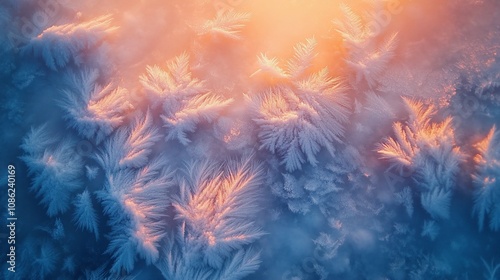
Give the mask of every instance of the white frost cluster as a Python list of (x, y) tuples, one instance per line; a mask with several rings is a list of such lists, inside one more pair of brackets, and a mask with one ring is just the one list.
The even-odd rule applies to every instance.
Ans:
[(74, 23), (52, 26), (44, 30), (41, 34), (36, 37), (31, 38), (30, 42), (24, 47), (24, 51), (31, 51), (37, 56), (42, 57), (47, 67), (55, 71), (66, 66), (70, 61), (75, 60), (84, 51), (89, 50), (97, 46), (109, 34), (117, 29), (111, 26), (111, 15), (105, 15), (86, 22), (78, 23)]
[(334, 155), (335, 150), (334, 143), (340, 143), (344, 132), (344, 126), (349, 114), (349, 100), (345, 93), (345, 88), (339, 79), (330, 77), (326, 68), (309, 75), (305, 75), (311, 66), (312, 60), (315, 56), (316, 40), (310, 39), (296, 46), (294, 55), (288, 62), (286, 71), (278, 67), (276, 59), (270, 60), (263, 56), (260, 57), (261, 67), (256, 73), (260, 73), (283, 80), (276, 85), (271, 86), (261, 94), (249, 97), (254, 113), (254, 120), (260, 127), (258, 136), (262, 147), (279, 156), (288, 171), (293, 171), (301, 168), (306, 161), (315, 167), (318, 162), (316, 155), (322, 148), (326, 148), (330, 154)]
[(441, 122), (433, 122), (432, 118), (436, 113), (435, 107), (431, 105), (427, 106), (421, 102), (405, 99), (406, 106), (410, 115), (406, 122), (396, 122), (393, 126), (394, 137), (387, 138), (383, 143), (379, 145), (378, 152), (382, 158), (391, 162), (402, 174), (411, 172), (417, 177), (422, 188), (421, 201), (422, 205), (434, 219), (449, 219), (449, 210), (455, 177), (459, 170), (459, 165), (465, 157), (455, 142), (454, 130), (451, 124), (452, 119), (449, 117)]
[(171, 61), (167, 63), (167, 70), (164, 70), (157, 66), (148, 66), (146, 75), (141, 76), (140, 80), (145, 90), (150, 106), (154, 109), (161, 105), (164, 108), (161, 117), (167, 130), (166, 140), (176, 139), (184, 145), (187, 145), (190, 141), (187, 134), (195, 131), (197, 126), (201, 122), (212, 122), (217, 118), (220, 112), (232, 102), (232, 99), (224, 99), (206, 90), (203, 82), (192, 76), (189, 67), (189, 56), (185, 53), (178, 56)]
[(473, 181), (475, 186), (475, 195), (473, 213), (478, 216), (479, 229), (482, 230), (484, 226), (484, 220), (489, 216), (489, 228), (496, 231), (500, 230), (500, 134), (494, 126), (483, 140), (476, 144), (477, 153), (474, 159), (477, 171), (473, 177)]

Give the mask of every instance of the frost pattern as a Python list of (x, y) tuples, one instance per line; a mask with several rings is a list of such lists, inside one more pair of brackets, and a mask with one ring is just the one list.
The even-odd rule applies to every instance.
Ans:
[(497, 273), (500, 269), (500, 264), (496, 264), (492, 261), (488, 264), (482, 257), (481, 259), (482, 263), (486, 271), (485, 271), (483, 275), (484, 279), (489, 280), (493, 280), (497, 278)]
[(78, 195), (77, 196), (74, 202), (75, 207), (75, 211), (73, 216), (73, 220), (79, 229), (83, 229), (88, 231), (94, 234), (96, 239), (100, 238), (99, 237), (98, 224), (98, 219), (95, 211), (93, 205), (92, 201), (91, 196), (88, 190), (85, 191)]
[(430, 238), (433, 242), (434, 241), (439, 233), (439, 227), (435, 221), (433, 220), (426, 220), (425, 222), (424, 220), (423, 230), (422, 228), (421, 236), (425, 236)]
[(72, 60), (78, 63), (78, 57), (82, 52), (93, 48), (100, 44), (105, 37), (117, 29), (111, 26), (112, 19), (110, 15), (105, 15), (86, 22), (52, 26), (44, 30), (41, 34), (36, 37), (31, 38), (30, 42), (24, 47), (24, 51), (31, 51), (37, 56), (42, 57), (47, 67), (55, 71), (66, 66)]
[[(6, 26), (0, 36), (0, 81), (6, 92), (0, 102), (6, 130), (0, 141), (7, 148), (0, 158), (4, 165), (17, 156), (13, 144), (18, 142), (27, 122), (50, 122), (32, 129), (22, 141), (23, 159), (30, 173), (32, 197), (21, 193), (23, 199), (38, 200), (48, 215), (19, 239), (20, 261), (15, 277), (4, 269), (4, 279), (131, 279), (158, 274), (153, 265), (168, 279), (240, 279), (244, 278), (271, 279), (389, 278), (393, 279), (496, 278), (500, 265), (495, 264), (496, 231), (500, 230), (498, 133), (494, 127), (478, 145), (471, 145), (487, 126), (499, 125), (499, 33), (494, 16), (499, 4), (486, 0), (442, 1), (430, 5), (408, 1), (362, 0), (340, 6), (342, 15), (333, 7), (318, 11), (304, 24), (280, 26), (281, 11), (299, 14), (323, 1), (310, 1), (304, 6), (292, 1), (270, 1), (264, 5), (234, 1), (167, 1), (154, 7), (141, 2), (113, 8), (119, 1), (105, 3), (125, 27), (114, 39), (110, 15), (79, 24), (81, 18), (88, 18), (92, 0), (69, 4), (58, 1), (4, 0), (0, 6), (0, 22)], [(276, 41), (258, 42), (257, 35), (275, 28), (294, 29), (290, 34), (315, 34), (294, 46), (287, 61), (273, 55), (285, 53), (282, 44), (298, 38), (285, 36)], [(51, 27), (39, 27), (20, 53), (11, 49), (32, 21), (42, 21), (47, 13)], [(471, 192), (474, 197), (473, 215), (483, 232), (463, 230), (471, 221), (462, 214), (468, 209)], [(183, 51), (162, 66), (148, 65), (139, 80), (132, 77), (143, 64)], [(331, 12), (337, 19), (333, 35), (326, 22), (313, 33), (307, 30)], [(277, 24), (263, 26), (257, 22), (266, 15)], [(236, 161), (248, 153), (255, 153), (256, 164), (249, 160)], [(466, 245), (469, 238), (477, 238), (478, 250)], [(392, 165), (384, 172), (377, 155)], [(187, 157), (194, 161), (185, 168), (178, 166)], [(256, 56), (257, 69), (251, 75), (251, 59)], [(401, 96), (423, 98), (419, 101), (405, 99), (401, 109)], [(80, 143), (93, 143), (82, 155)], [(467, 254), (471, 258), (449, 258), (450, 254)], [(391, 182), (378, 175), (394, 172)], [(65, 138), (51, 132), (48, 127), (60, 129)], [(21, 164), (15, 168), (20, 176), (26, 167)], [(392, 14), (391, 8), (399, 5), (405, 8)], [(423, 18), (422, 24), (413, 24), (416, 15)], [(450, 246), (429, 246), (442, 240)], [(444, 11), (452, 15), (441, 22)], [(65, 128), (54, 115), (65, 119)], [(264, 15), (273, 6), (276, 12)], [(387, 136), (379, 146), (372, 145)]]
[(22, 258), (30, 260), (29, 265), (29, 267), (24, 268), (26, 271), (22, 273), (28, 273), (32, 278), (45, 279), (49, 276), (56, 271), (59, 260), (61, 256), (54, 244), (51, 242), (39, 242), (33, 241), (26, 244), (27, 248), (23, 252)]
[(422, 193), (421, 198), (421, 203), (424, 209), (435, 219), (448, 219), (450, 215), (449, 209), (451, 202), (451, 192), (452, 191), (438, 188), (435, 188), (429, 191)]
[(315, 155), (324, 147), (333, 155), (335, 151), (334, 143), (342, 142), (341, 138), (344, 132), (344, 124), (347, 120), (349, 113), (349, 100), (345, 94), (345, 89), (340, 80), (330, 77), (326, 68), (308, 76), (304, 74), (309, 67), (314, 55), (312, 50), (316, 44), (315, 40), (311, 39), (304, 43), (298, 44), (295, 48), (295, 55), (288, 63), (288, 71), (284, 72), (276, 63), (276, 59), (267, 61), (267, 65), (261, 67), (258, 71), (283, 78), (288, 79), (277, 86), (272, 86), (259, 95), (249, 97), (255, 114), (254, 121), (261, 127), (258, 135), (261, 142), (261, 147), (279, 156), (288, 171), (293, 171), (301, 168), (306, 161), (315, 167), (318, 162)]
[(224, 12), (218, 13), (214, 19), (206, 21), (198, 31), (199, 35), (209, 34), (213, 36), (220, 36), (238, 40), (241, 39), (240, 33), (246, 22), (249, 20), (250, 16), (248, 13), (240, 13), (233, 10), (229, 10)]
[(148, 158), (152, 151), (152, 147), (161, 137), (158, 130), (153, 124), (153, 118), (149, 111), (143, 116), (137, 116), (131, 126), (132, 127), (121, 127), (104, 145), (104, 151), (96, 158), (102, 167), (109, 172), (122, 169), (131, 168), (140, 168), (145, 166), (148, 162)]
[(484, 220), (489, 217), (489, 228), (496, 231), (500, 230), (500, 134), (494, 126), (485, 138), (475, 145), (478, 152), (474, 159), (477, 171), (473, 177), (475, 188), (475, 195), (473, 213), (478, 216), (478, 221), (479, 229), (482, 230), (484, 226)]
[[(342, 212), (336, 214), (336, 218), (343, 218), (343, 215), (350, 217), (354, 216), (358, 214), (355, 203), (349, 195), (349, 197), (344, 193), (349, 190), (353, 191), (359, 187), (359, 183), (365, 179), (360, 169), (361, 165), (361, 157), (358, 151), (352, 146), (346, 146), (333, 160), (333, 162), (324, 167), (309, 167), (299, 176), (288, 173), (281, 174), (279, 178), (270, 177), (268, 183), (271, 187), (272, 193), (285, 202), (291, 212), (305, 215), (310, 214), (313, 210), (318, 209), (328, 218), (332, 215), (332, 211), (337, 211)], [(350, 200), (347, 203), (344, 199)]]
[(364, 47), (362, 50), (358, 49), (351, 51), (350, 57), (346, 59), (346, 63), (356, 74), (356, 84), (365, 80), (369, 87), (373, 88), (376, 84), (377, 79), (383, 72), (387, 68), (388, 64), (394, 55), (397, 41), (397, 34), (394, 34), (385, 40), (382, 44), (376, 46)]
[[(341, 9), (343, 13), (343, 20), (334, 21), (337, 30), (342, 37), (349, 54), (345, 61), (348, 67), (354, 71), (355, 75), (355, 83), (359, 84), (364, 81), (371, 89), (375, 86), (379, 77), (387, 67), (389, 62), (393, 57), (397, 42), (397, 34), (390, 35), (381, 43), (377, 43), (377, 38), (379, 34), (373, 32), (370, 28), (369, 24), (364, 24), (371, 21), (362, 18), (353, 11), (349, 6), (342, 4)], [(375, 18), (370, 20), (376, 21)]]
[(168, 191), (173, 182), (173, 173), (165, 166), (168, 161), (164, 157), (160, 156), (150, 160), (149, 164), (137, 170), (129, 169), (114, 171), (106, 169), (106, 182), (104, 190), (96, 192), (108, 218), (108, 225), (112, 228), (109, 237), (110, 242), (106, 250), (112, 257), (114, 262), (111, 268), (111, 273), (118, 274), (122, 271), (131, 272), (138, 256), (144, 259), (149, 265), (159, 259), (159, 241), (164, 237), (166, 228), (166, 213), (169, 201)]
[(72, 194), (77, 190), (82, 187), (83, 163), (81, 157), (75, 152), (76, 148), (76, 144), (70, 139), (59, 139), (53, 136), (48, 130), (47, 126), (42, 126), (37, 128), (33, 128), (24, 139), (21, 146), (25, 153), (25, 155), (21, 157), (28, 167), (28, 173), (32, 178), (32, 183), (30, 190), (34, 192), (41, 204), (47, 208), (47, 214), (52, 217), (66, 212), (70, 206)]
[(182, 223), (180, 235), (185, 249), (190, 255), (183, 256), (195, 263), (203, 263), (215, 268), (221, 268), (224, 263), (224, 259), (228, 258), (234, 250), (240, 249), (244, 246), (252, 243), (264, 234), (252, 219), (256, 216), (259, 208), (257, 205), (259, 193), (257, 189), (262, 182), (262, 171), (248, 160), (241, 163), (228, 163), (227, 168), (223, 170), (207, 162), (201, 164), (188, 166), (188, 177), (181, 181), (180, 188), (180, 195), (173, 203), (176, 213), (176, 219)]
[(157, 66), (148, 66), (146, 75), (141, 76), (141, 81), (151, 102), (153, 110), (163, 102), (163, 113), (161, 117), (167, 130), (167, 140), (174, 139), (179, 140), (182, 144), (187, 145), (190, 141), (187, 134), (196, 130), (197, 124), (203, 121), (208, 122), (214, 121), (218, 116), (221, 110), (228, 106), (232, 101), (232, 99), (225, 100), (218, 96), (206, 90), (203, 82), (193, 77), (189, 69), (189, 56), (185, 53), (178, 56), (171, 61), (167, 63), (167, 71), (163, 70)]
[(463, 154), (455, 143), (454, 130), (451, 124), (452, 119), (448, 117), (441, 122), (432, 122), (432, 117), (437, 113), (433, 105), (426, 106), (421, 102), (405, 99), (406, 106), (409, 112), (409, 118), (405, 123), (397, 122), (393, 125), (394, 137), (388, 138), (379, 146), (378, 151), (382, 159), (386, 159), (402, 173), (412, 173), (419, 177), (420, 185), (424, 188), (421, 197), (422, 206), (435, 218), (441, 218), (445, 219), (449, 217), (449, 209), (451, 197), (451, 192), (456, 175), (459, 170), (459, 165), (464, 159)]
[(410, 218), (413, 216), (414, 208), (412, 195), (410, 187), (406, 187), (401, 191), (397, 193), (396, 194), (396, 199), (398, 203), (402, 204), (405, 208), (406, 212)]
[(114, 131), (114, 129), (121, 125), (124, 121), (125, 114), (133, 108), (127, 99), (127, 90), (120, 87), (115, 87), (111, 84), (102, 87), (97, 84), (97, 80), (99, 77), (99, 70), (92, 69), (70, 76), (73, 89), (64, 91), (64, 98), (60, 101), (61, 107), (68, 113), (65, 117), (69, 122), (70, 127), (74, 128), (80, 135), (88, 139), (94, 139), (98, 144), (102, 141)]
[(94, 180), (97, 176), (99, 172), (99, 168), (95, 166), (91, 166), (87, 165), (85, 167), (85, 173), (88, 180)]
[(394, 118), (396, 114), (394, 108), (381, 96), (377, 94), (372, 91), (366, 92), (366, 102), (365, 109), (370, 113), (370, 117), (377, 117), (381, 120)]
[(238, 250), (227, 259), (219, 270), (215, 270), (211, 267), (206, 265), (201, 266), (198, 264), (194, 264), (184, 257), (185, 251), (181, 251), (178, 247), (173, 247), (173, 245), (169, 245), (165, 251), (165, 257), (157, 265), (162, 274), (165, 279), (176, 280), (192, 279), (195, 280), (217, 280), (221, 279), (230, 280), (242, 279), (257, 270), (260, 264), (259, 252), (251, 248), (244, 250), (242, 249)]

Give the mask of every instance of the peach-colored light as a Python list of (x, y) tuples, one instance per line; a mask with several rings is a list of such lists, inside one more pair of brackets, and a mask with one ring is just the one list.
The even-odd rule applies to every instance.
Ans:
[(225, 143), (228, 143), (241, 134), (241, 132), (240, 128), (232, 127), (229, 132), (225, 135), (224, 135), (223, 139)]
[(227, 227), (226, 223), (228, 220), (228, 214), (234, 213), (231, 207), (239, 192), (246, 188), (251, 181), (256, 178), (253, 176), (248, 176), (247, 172), (242, 169), (232, 174), (226, 175), (221, 173), (212, 178), (199, 183), (201, 191), (192, 196), (187, 206), (183, 206), (175, 204), (174, 205), (181, 216), (192, 222), (191, 226), (202, 227), (197, 229), (208, 245), (213, 246), (220, 242), (228, 242), (232, 240), (240, 240), (248, 238), (246, 235), (229, 232), (223, 232), (223, 228)]
[(154, 239), (152, 234), (150, 234), (150, 230), (143, 225), (141, 224), (136, 232), (136, 236), (138, 236), (141, 241), (143, 246), (148, 247), (153, 247), (154, 249), (154, 243), (156, 242), (156, 238), (155, 237)]
[(136, 218), (145, 219), (146, 217), (143, 211), (145, 209), (141, 209), (132, 199), (128, 198), (126, 200), (125, 198), (124, 204), (129, 212)]
[(484, 139), (474, 145), (474, 147), (478, 150), (479, 154), (478, 154), (474, 157), (474, 161), (478, 164), (484, 164), (485, 160), (484, 155), (487, 155), (496, 130), (495, 128), (492, 128)]

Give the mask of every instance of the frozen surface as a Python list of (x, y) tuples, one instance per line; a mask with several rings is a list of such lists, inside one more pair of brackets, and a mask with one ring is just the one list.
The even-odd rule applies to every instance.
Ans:
[[(0, 120), (2, 124), (0, 163), (2, 186), (6, 185), (8, 164), (16, 167), (16, 273), (8, 271), (6, 234), (1, 230), (1, 279), (168, 279), (175, 280), (216, 279), (301, 280), (324, 279), (500, 279), (500, 2), (496, 0), (358, 0), (350, 1), (316, 0), (125, 1), (3, 0), (0, 4)], [(0, 192), (2, 220), (7, 221), (7, 191)]]

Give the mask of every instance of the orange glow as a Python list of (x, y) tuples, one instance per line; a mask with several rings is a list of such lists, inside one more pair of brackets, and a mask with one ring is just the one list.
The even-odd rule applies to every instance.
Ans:
[(52, 155), (51, 155), (47, 157), (46, 156), (45, 163), (47, 166), (51, 166), (55, 165), (56, 162), (55, 161)]
[(490, 148), (491, 142), (494, 136), (495, 132), (495, 128), (494, 128), (490, 130), (486, 137), (475, 145), (476, 149), (478, 149), (479, 152), (483, 154), (486, 154), (489, 148)]
[(128, 198), (124, 200), (124, 205), (126, 206), (127, 210), (131, 213), (136, 217), (138, 217), (144, 219), (145, 217), (144, 213), (142, 212), (140, 208), (132, 199)]
[(227, 143), (231, 142), (234, 138), (238, 137), (241, 133), (241, 132), (240, 128), (232, 127), (228, 133), (229, 134), (224, 135), (223, 139), (225, 143)]
[[(113, 31), (113, 51), (109, 53), (113, 60), (123, 66), (120, 70), (121, 84), (135, 94), (138, 82), (137, 77), (144, 73), (147, 65), (162, 65), (186, 49), (200, 56), (210, 55), (210, 66), (215, 82), (223, 80), (227, 84), (236, 83), (241, 80), (236, 76), (247, 77), (256, 70), (252, 65), (261, 51), (272, 57), (284, 58), (292, 53), (295, 44), (307, 38), (315, 37), (318, 41), (319, 60), (330, 68), (331, 73), (335, 74), (340, 65), (344, 48), (341, 38), (332, 22), (341, 18), (340, 4), (344, 3), (350, 6), (354, 12), (361, 14), (375, 14), (382, 11), (390, 16), (390, 24), (396, 23), (401, 26), (408, 26), (415, 22), (415, 18), (407, 17), (406, 12), (413, 16), (425, 13), (427, 20), (411, 27), (412, 31), (404, 35), (413, 41), (417, 41), (422, 38), (415, 38), (427, 32), (431, 34), (436, 32), (428, 29), (438, 26), (437, 21), (447, 22), (451, 16), (436, 8), (434, 1), (419, 1), (418, 5), (408, 0), (384, 1), (383, 7), (377, 7), (372, 1), (360, 0), (345, 1), (309, 0), (263, 0), (241, 1), (173, 1), (134, 1), (109, 1), (86, 7), (81, 7), (78, 17), (82, 22), (104, 14), (113, 14), (113, 26), (120, 26), (118, 30)], [(244, 42), (245, 56), (235, 56), (236, 50), (242, 50), (229, 41), (218, 44), (213, 40), (194, 36), (199, 28), (214, 18), (218, 13), (233, 10), (250, 14), (250, 19), (238, 34)], [(362, 24), (369, 25), (370, 21), (362, 17)], [(195, 63), (195, 67), (204, 67)], [(443, 23), (441, 28), (448, 28)]]
[[(332, 22), (341, 15), (339, 5), (342, 1), (302, 0), (289, 1), (281, 0), (257, 0), (253, 1), (238, 1), (238, 6), (234, 8), (239, 12), (244, 12), (250, 14), (250, 19), (238, 34), (246, 46), (248, 54), (244, 57), (232, 57), (232, 46), (228, 46), (229, 50), (224, 52), (222, 58), (216, 49), (221, 49), (220, 45), (213, 49), (215, 41), (198, 36), (192, 41), (191, 35), (218, 13), (217, 5), (213, 3), (214, 9), (206, 9), (202, 12), (186, 3), (177, 5), (176, 9), (172, 9), (160, 1), (120, 1), (120, 10), (124, 11), (121, 16), (113, 20), (119, 27), (116, 46), (110, 54), (115, 60), (127, 65), (127, 69), (121, 69), (122, 83), (126, 88), (133, 89), (137, 84), (137, 77), (145, 73), (147, 65), (163, 66), (165, 62), (178, 55), (190, 45), (191, 52), (204, 56), (203, 50), (209, 49), (212, 62), (209, 67), (214, 73), (214, 79), (232, 82), (237, 80), (235, 74), (247, 77), (256, 70), (253, 66), (258, 55), (262, 52), (278, 58), (286, 57), (293, 52), (293, 46), (306, 38), (316, 38), (320, 43), (319, 52), (326, 51), (320, 55), (330, 61), (324, 61), (333, 66), (338, 63), (335, 52), (342, 50), (342, 44)], [(87, 12), (97, 15), (103, 12), (108, 12), (115, 8), (108, 4)], [(355, 0), (347, 3), (355, 9), (368, 5), (362, 0)], [(182, 25), (186, 22), (193, 22), (188, 26)], [(183, 18), (177, 18), (181, 13)], [(238, 64), (234, 63), (233, 59), (237, 60)]]

